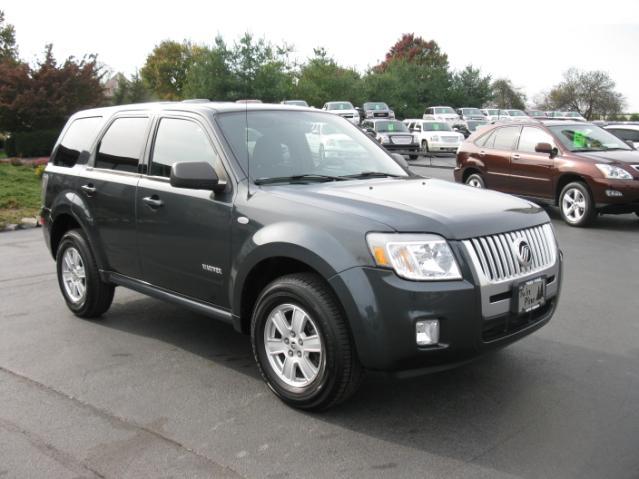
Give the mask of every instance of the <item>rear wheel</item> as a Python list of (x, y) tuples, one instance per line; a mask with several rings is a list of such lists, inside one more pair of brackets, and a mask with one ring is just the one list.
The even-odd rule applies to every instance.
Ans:
[(362, 373), (344, 318), (332, 293), (322, 279), (311, 273), (303, 273), (284, 276), (270, 283), (259, 296), (252, 319), (251, 334), (254, 355), (261, 373), (268, 386), (278, 397), (291, 406), (308, 410), (321, 410), (326, 409), (348, 398), (356, 389), (359, 384)]
[(429, 149), (427, 140), (422, 140), (421, 146), (422, 148), (422, 152), (423, 154), (427, 154), (429, 153)]
[(559, 202), (560, 213), (564, 221), (571, 226), (582, 227), (587, 225), (594, 219), (596, 212), (591, 194), (586, 185), (580, 182), (572, 182), (565, 186), (560, 193)]
[(476, 188), (484, 189), (485, 187), (485, 183), (482, 176), (481, 175), (477, 173), (473, 173), (466, 178), (465, 183), (467, 185)]
[(69, 309), (76, 315), (83, 318), (95, 318), (100, 316), (110, 308), (114, 294), (114, 286), (102, 281), (93, 255), (88, 243), (83, 234), (80, 230), (75, 229), (67, 232), (60, 242), (56, 255), (56, 266), (59, 285), (64, 298)]

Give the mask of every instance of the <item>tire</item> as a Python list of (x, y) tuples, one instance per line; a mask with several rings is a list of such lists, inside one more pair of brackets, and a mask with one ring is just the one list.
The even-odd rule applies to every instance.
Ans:
[(473, 173), (466, 178), (465, 183), (466, 185), (477, 188), (484, 189), (486, 188), (484, 180), (482, 176), (478, 173)]
[(77, 316), (83, 318), (98, 318), (110, 308), (114, 294), (114, 285), (103, 282), (100, 277), (96, 262), (90, 247), (81, 230), (75, 229), (67, 232), (60, 242), (56, 255), (56, 267), (59, 286), (68, 308)]
[(427, 140), (422, 140), (422, 144), (421, 142), (422, 148), (422, 154), (426, 155), (429, 153), (429, 149)]
[(586, 185), (581, 182), (571, 182), (564, 187), (561, 192), (559, 198), (559, 208), (562, 218), (569, 226), (582, 227), (586, 226), (592, 222), (596, 215), (596, 211), (591, 193)]
[[(321, 278), (311, 272), (282, 276), (265, 287), (258, 298), (251, 322), (251, 338), (254, 356), (262, 376), (270, 389), (284, 402), (294, 407), (306, 410), (325, 410), (343, 401), (353, 394), (359, 385), (362, 375), (362, 369), (353, 346), (346, 323), (337, 301), (332, 292)], [(269, 342), (270, 355), (266, 349), (267, 337)], [(299, 344), (300, 339), (304, 339), (305, 344)], [(302, 319), (294, 322), (293, 317)]]
[(419, 156), (420, 155), (411, 154), (410, 156), (409, 154), (409, 159), (412, 160), (417, 160)]

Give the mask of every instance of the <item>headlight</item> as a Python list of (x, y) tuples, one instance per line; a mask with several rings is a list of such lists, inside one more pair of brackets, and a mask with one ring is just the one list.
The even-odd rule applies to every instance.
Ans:
[(384, 135), (380, 135), (379, 139), (380, 143), (385, 144), (390, 143), (390, 138), (388, 136)]
[(445, 239), (439, 236), (430, 234), (393, 234), (371, 233), (367, 235), (368, 245), (377, 265), (381, 267), (392, 268), (402, 278), (413, 280), (449, 280), (462, 278), (457, 263), (449, 246)]
[(440, 139), (438, 135), (432, 135), (431, 137), (431, 141), (438, 142), (440, 141)]
[(415, 134), (412, 135), (413, 139), (413, 143), (418, 143), (419, 141), (418, 136)]
[(596, 164), (595, 166), (602, 172), (605, 178), (610, 179), (616, 179), (629, 180), (633, 179), (631, 174), (625, 170), (619, 167), (606, 164)]

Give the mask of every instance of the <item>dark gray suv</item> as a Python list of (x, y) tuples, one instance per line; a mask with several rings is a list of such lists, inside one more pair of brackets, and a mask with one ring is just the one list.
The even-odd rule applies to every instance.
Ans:
[[(269, 388), (287, 403), (303, 409), (325, 409), (345, 399), (355, 390), (365, 369), (417, 374), (458, 364), (523, 337), (548, 322), (557, 306), (561, 276), (561, 257), (547, 213), (532, 203), (503, 194), (416, 176), (361, 130), (337, 115), (304, 108), (272, 104), (189, 103), (146, 104), (81, 111), (70, 119), (61, 134), (45, 172), (42, 217), (45, 239), (57, 263), (58, 282), (69, 309), (81, 318), (98, 318), (109, 309), (117, 285), (182, 305), (233, 325), (236, 330), (250, 335), (257, 364)], [(321, 147), (331, 147), (331, 155), (320, 155)]]

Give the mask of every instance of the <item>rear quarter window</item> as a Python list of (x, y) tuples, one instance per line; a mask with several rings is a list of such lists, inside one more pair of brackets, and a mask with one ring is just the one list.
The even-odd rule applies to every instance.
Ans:
[(71, 167), (80, 162), (86, 162), (90, 154), (89, 150), (103, 122), (103, 118), (98, 116), (74, 119), (64, 134), (52, 159), (52, 163), (58, 166)]

